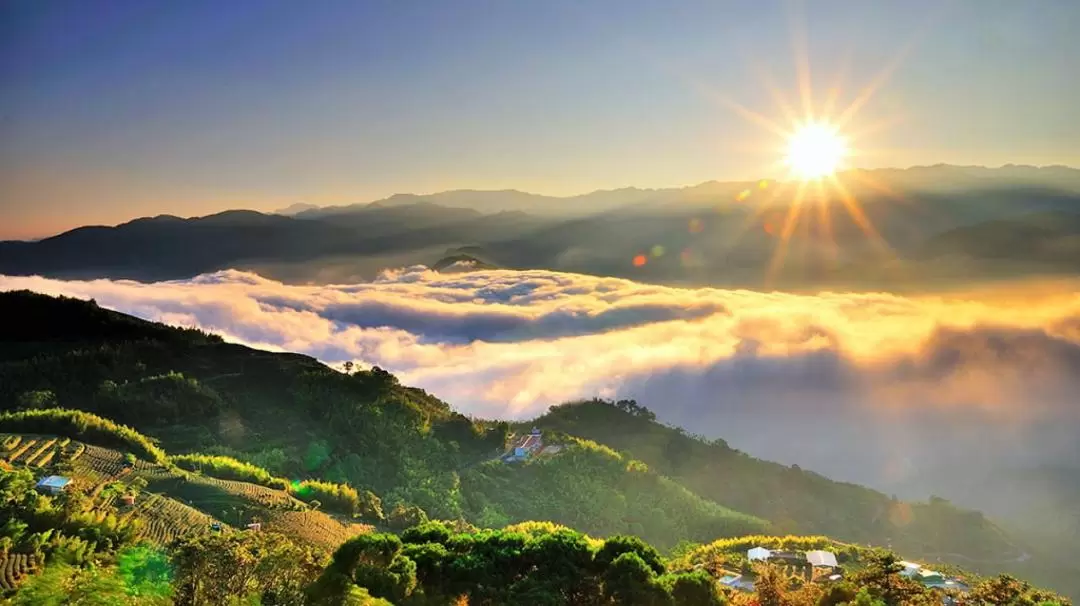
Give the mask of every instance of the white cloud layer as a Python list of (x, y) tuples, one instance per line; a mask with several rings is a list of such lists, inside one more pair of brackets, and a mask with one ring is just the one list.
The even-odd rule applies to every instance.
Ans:
[(416, 267), (388, 272), (372, 283), (318, 286), (286, 285), (248, 273), (224, 271), (188, 280), (147, 284), (104, 280), (76, 281), (0, 276), (0, 287), (96, 299), (103, 306), (176, 325), (197, 326), (253, 346), (306, 353), (330, 363), (351, 360), (392, 370), (405, 383), (426, 388), (460, 410), (485, 417), (520, 417), (538, 414), (551, 404), (589, 396), (635, 397), (665, 420), (763, 456), (888, 489), (923, 491), (936, 487), (925, 479), (1004, 464), (1020, 467), (1056, 460), (1080, 461), (1080, 296), (1076, 281), (1015, 285), (949, 297), (907, 297), (881, 293), (823, 293), (816, 296), (704, 288), (688, 289), (641, 284), (626, 280), (541, 271), (485, 271), (447, 275)]

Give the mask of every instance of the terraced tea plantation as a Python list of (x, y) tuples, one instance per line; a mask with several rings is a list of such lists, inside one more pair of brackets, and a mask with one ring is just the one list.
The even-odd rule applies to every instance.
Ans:
[[(250, 523), (258, 521), (262, 530), (280, 532), (300, 541), (330, 551), (355, 534), (373, 531), (373, 527), (314, 510), (285, 491), (246, 482), (220, 479), (138, 459), (132, 460), (119, 451), (58, 437), (17, 434), (0, 434), (0, 461), (12, 467), (28, 467), (42, 474), (55, 472), (59, 465), (72, 480), (72, 486), (92, 498), (92, 508), (99, 513), (114, 512), (122, 516), (133, 516), (141, 521), (140, 537), (162, 546), (189, 534), (207, 532), (217, 523), (225, 533), (244, 528)], [(134, 506), (127, 506), (110, 486), (118, 482), (129, 482), (137, 477), (145, 480), (147, 489), (137, 496)], [(11, 559), (12, 574), (18, 575), (31, 568), (27, 562)]]
[(41, 436), (3, 435), (0, 440), (0, 455), (6, 462), (12, 466), (43, 467), (53, 462), (57, 457), (70, 459), (78, 456), (71, 447), (71, 440), (67, 438), (60, 438)]
[(336, 549), (340, 544), (356, 535), (374, 532), (376, 528), (371, 525), (343, 522), (323, 512), (310, 511), (282, 511), (272, 512), (263, 526), (265, 529), (279, 532), (307, 544), (324, 548), (329, 551)]
[(135, 505), (134, 512), (143, 522), (139, 535), (141, 539), (145, 539), (160, 545), (164, 545), (184, 536), (209, 531), (216, 520), (208, 515), (173, 499), (154, 494), (145, 494)]
[(349, 538), (358, 534), (372, 531), (374, 527), (340, 520), (324, 512), (311, 510), (307, 505), (283, 491), (245, 482), (226, 480), (186, 473), (178, 473), (171, 476), (157, 478), (148, 485), (149, 490), (163, 494), (238, 528), (244, 528), (248, 523), (259, 522), (262, 530), (278, 532), (314, 546), (332, 550)]
[(33, 574), (38, 570), (32, 555), (12, 553), (7, 554), (0, 556), (0, 592), (5, 591), (13, 590), (27, 577)]

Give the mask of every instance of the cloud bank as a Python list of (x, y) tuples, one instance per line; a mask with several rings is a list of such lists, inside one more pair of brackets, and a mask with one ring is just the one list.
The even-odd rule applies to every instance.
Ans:
[(303, 352), (332, 364), (348, 360), (389, 369), (406, 383), (428, 389), (460, 410), (485, 417), (528, 417), (552, 404), (583, 397), (635, 397), (664, 420), (762, 456), (887, 489), (928, 491), (927, 479), (1004, 464), (1019, 468), (1051, 461), (1080, 461), (1080, 281), (1014, 285), (964, 295), (907, 297), (883, 293), (823, 293), (814, 295), (656, 286), (620, 279), (540, 271), (481, 271), (448, 275), (414, 267), (386, 272), (371, 283), (316, 286), (285, 285), (250, 273), (224, 271), (179, 281), (146, 284), (108, 280), (74, 281), (0, 276), (0, 289), (22, 289), (96, 299), (100, 305), (150, 319), (215, 331), (230, 340), (265, 348)]

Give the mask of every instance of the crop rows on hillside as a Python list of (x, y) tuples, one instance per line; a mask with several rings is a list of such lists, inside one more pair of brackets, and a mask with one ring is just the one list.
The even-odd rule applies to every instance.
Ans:
[(25, 438), (20, 440), (16, 446), (5, 454), (5, 458), (9, 463), (14, 463), (27, 452), (36, 446), (38, 441), (36, 438)]
[(70, 462), (76, 462), (82, 455), (85, 452), (86, 446), (80, 442), (70, 442), (63, 447), (63, 458)]
[(24, 578), (36, 572), (36, 563), (32, 555), (17, 553), (9, 553), (0, 557), (0, 590), (5, 591), (14, 590)]
[(210, 516), (177, 501), (154, 494), (144, 494), (136, 505), (136, 512), (143, 521), (140, 537), (158, 544), (165, 544), (188, 534), (208, 530), (214, 521)]
[(24, 452), (24, 456), (17, 461), (11, 461), (16, 462), (22, 465), (31, 466), (36, 466), (39, 458), (44, 456), (49, 451), (53, 448), (57, 441), (56, 437), (49, 439), (43, 439), (37, 442), (34, 447)]
[(270, 488), (250, 483), (231, 480), (224, 480), (207, 476), (192, 476), (191, 481), (201, 482), (219, 487), (228, 492), (267, 508), (290, 508), (306, 507), (303, 503), (283, 491)]
[(284, 534), (302, 542), (332, 550), (353, 536), (374, 531), (374, 526), (350, 523), (343, 523), (325, 513), (316, 511), (273, 511), (263, 525), (264, 529)]
[(180, 472), (164, 466), (138, 460), (134, 466), (132, 474), (145, 479), (149, 482), (168, 480), (180, 477)]
[(86, 445), (83, 455), (80, 458), (81, 463), (93, 470), (106, 475), (117, 477), (123, 474), (126, 470), (124, 466), (124, 457), (117, 451), (91, 445)]

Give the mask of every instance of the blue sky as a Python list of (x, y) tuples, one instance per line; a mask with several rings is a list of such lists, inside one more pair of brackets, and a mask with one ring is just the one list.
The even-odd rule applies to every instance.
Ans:
[(457, 188), (514, 188), (558, 195), (625, 186), (655, 187), (770, 176), (784, 142), (729, 109), (726, 98), (784, 124), (764, 77), (792, 104), (800, 106), (796, 56), (806, 56), (818, 108), (835, 86), (841, 108), (908, 47), (899, 66), (848, 126), (852, 131), (887, 123), (859, 140), (861, 166), (905, 166), (916, 164), (1080, 163), (1080, 9), (1072, 0), (958, 0), (755, 2), (708, 0), (558, 0), (350, 1), (290, 2), (10, 0), (0, 6), (0, 237), (33, 237), (82, 223), (111, 223), (150, 213), (201, 214), (229, 207), (272, 209), (296, 202), (341, 203), (364, 201), (399, 192), (427, 192)]

